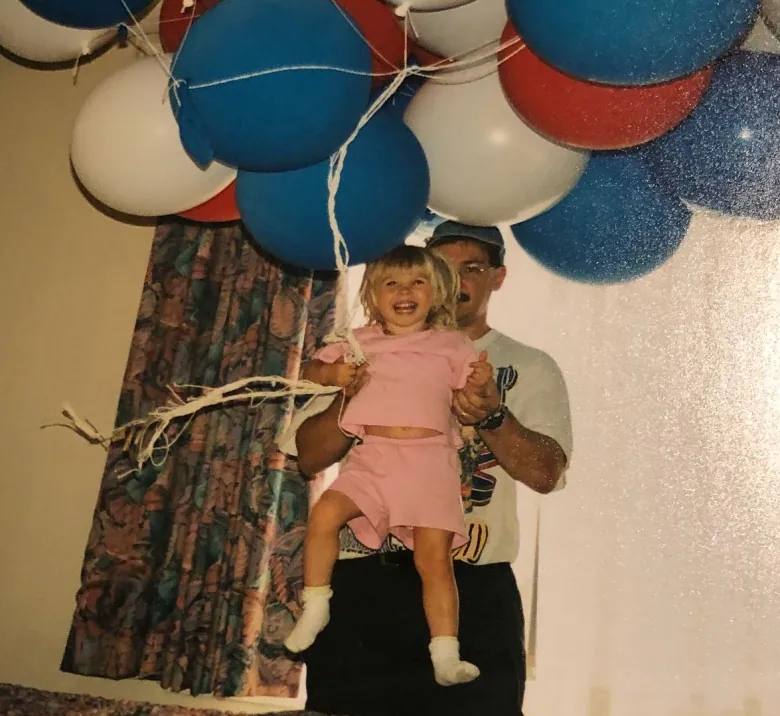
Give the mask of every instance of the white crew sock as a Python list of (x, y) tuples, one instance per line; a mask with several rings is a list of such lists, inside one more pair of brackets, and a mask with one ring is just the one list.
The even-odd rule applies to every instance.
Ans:
[(315, 587), (305, 587), (302, 594), (303, 611), (296, 625), (285, 641), (285, 647), (290, 651), (295, 653), (303, 651), (309, 647), (328, 623), (330, 617), (329, 601), (333, 593), (329, 585)]
[(433, 637), (429, 646), (434, 670), (435, 680), (439, 685), (446, 686), (470, 682), (478, 677), (480, 672), (476, 666), (460, 659), (459, 650), (459, 643), (457, 637), (451, 636)]

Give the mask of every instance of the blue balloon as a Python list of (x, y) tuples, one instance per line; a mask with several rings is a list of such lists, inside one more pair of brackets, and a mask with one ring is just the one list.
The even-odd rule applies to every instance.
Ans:
[[(336, 218), (348, 247), (352, 265), (374, 260), (404, 241), (425, 213), (430, 184), (427, 162), (422, 148), (413, 133), (393, 113), (379, 112), (361, 131), (349, 146), (336, 199)], [(327, 160), (316, 165), (285, 173), (254, 173), (240, 170), (237, 181), (237, 202), (243, 221), (260, 246), (283, 261), (312, 270), (327, 270), (335, 268), (333, 237), (327, 214), (327, 179), (329, 164)]]
[[(251, 171), (287, 171), (317, 163), (335, 152), (353, 131), (367, 107), (371, 84), (371, 53), (362, 36), (355, 32), (332, 0), (226, 0), (208, 11), (192, 26), (175, 59), (174, 74), (179, 84), (171, 89), (172, 104), (177, 110), (182, 143), (195, 161), (204, 166), (214, 159)], [(307, 66), (338, 69), (299, 69), (276, 71), (281, 68)], [(245, 76), (226, 83), (221, 80)]]
[(761, 0), (557, 0), (545, 2), (538, 0), (506, 0), (509, 15), (520, 35), (539, 56), (570, 75), (595, 82), (619, 85), (635, 85), (659, 83), (684, 76), (705, 66), (723, 54), (753, 25)]
[(691, 116), (672, 132), (645, 146), (641, 151), (664, 188), (697, 205), (735, 215), (764, 219), (780, 219), (780, 57), (776, 54), (743, 52), (724, 59), (716, 68), (709, 91)]
[(570, 194), (550, 210), (528, 221), (512, 226), (512, 230), (520, 245), (534, 258), (553, 272), (576, 281), (601, 284), (622, 282), (639, 277), (658, 267), (677, 250), (689, 226), (691, 213), (679, 199), (664, 194), (655, 182), (648, 168), (638, 157), (626, 152), (613, 153), (594, 153), (583, 176)]
[(153, 0), (116, 0), (115, 0), (22, 0), (23, 4), (36, 14), (45, 19), (58, 24), (78, 28), (91, 29), (108, 28), (121, 22), (128, 21), (131, 13), (138, 16)]

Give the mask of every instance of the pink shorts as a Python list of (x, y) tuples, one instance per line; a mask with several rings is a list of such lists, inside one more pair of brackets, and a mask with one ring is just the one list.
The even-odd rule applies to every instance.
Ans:
[(457, 451), (448, 435), (440, 435), (432, 438), (414, 439), (393, 439), (367, 435), (361, 444), (352, 449), (346, 463), (330, 488), (346, 495), (354, 502), (363, 514), (349, 523), (359, 541), (373, 549), (379, 548), (390, 531), (408, 547), (413, 549), (413, 527), (426, 527), (442, 529), (454, 533), (453, 550), (467, 542), (460, 483), (460, 465)]

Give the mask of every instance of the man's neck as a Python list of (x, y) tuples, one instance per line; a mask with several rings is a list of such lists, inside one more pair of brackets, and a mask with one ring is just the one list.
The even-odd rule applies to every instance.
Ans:
[(481, 318), (466, 326), (462, 326), (460, 329), (467, 337), (474, 341), (478, 340), (488, 333), (491, 329), (487, 323), (486, 318)]

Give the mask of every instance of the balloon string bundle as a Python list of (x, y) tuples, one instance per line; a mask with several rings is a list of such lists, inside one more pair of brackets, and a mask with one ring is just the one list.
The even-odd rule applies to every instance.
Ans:
[[(124, 451), (133, 456), (134, 468), (120, 477), (124, 477), (139, 470), (148, 462), (158, 467), (164, 463), (172, 447), (185, 432), (196, 415), (204, 410), (221, 405), (248, 404), (252, 407), (267, 400), (308, 396), (307, 405), (319, 396), (336, 394), (342, 390), (337, 387), (328, 387), (304, 380), (293, 380), (278, 376), (257, 376), (239, 380), (217, 388), (192, 385), (169, 386), (170, 399), (143, 418), (134, 420), (115, 429), (108, 436), (104, 435), (90, 422), (79, 417), (70, 406), (65, 405), (62, 413), (68, 422), (55, 424), (72, 429), (91, 443), (106, 448), (121, 441)], [(464, 59), (449, 58), (424, 69), (409, 65), (379, 74), (393, 78), (372, 103), (348, 138), (330, 159), (327, 180), (328, 196), (327, 209), (337, 272), (341, 282), (346, 279), (349, 262), (349, 250), (336, 216), (336, 201), (342, 174), (349, 147), (362, 129), (410, 76), (415, 75), (434, 81), (453, 83), (471, 82), (481, 78), (472, 76), (467, 79), (440, 76), (441, 71), (474, 67), (496, 56), (499, 51), (513, 47), (514, 51), (498, 61), (504, 61), (525, 47), (516, 38), (496, 48), (478, 48)], [(350, 327), (359, 308), (357, 303), (346, 316), (342, 316), (333, 333), (326, 338), (326, 342), (347, 342), (346, 360), (359, 364), (366, 359)], [(122, 1), (133, 23), (128, 32), (145, 44), (167, 75), (174, 95), (182, 81), (175, 78), (175, 58), (169, 69), (162, 53), (151, 43), (126, 3)], [(306, 65), (275, 68), (221, 79), (201, 85), (190, 85), (191, 90), (286, 71), (317, 70), (356, 73), (344, 68)], [(408, 2), (395, 10), (404, 21), (405, 50), (404, 57), (408, 56)], [(349, 15), (332, 0), (354, 31), (364, 37)], [(390, 66), (394, 66), (365, 38), (370, 49)], [(196, 15), (192, 12), (182, 43), (186, 42), (189, 30)], [(180, 391), (200, 393), (185, 399), (181, 397)], [(495, 66), (490, 66), (488, 73), (495, 72)]]

